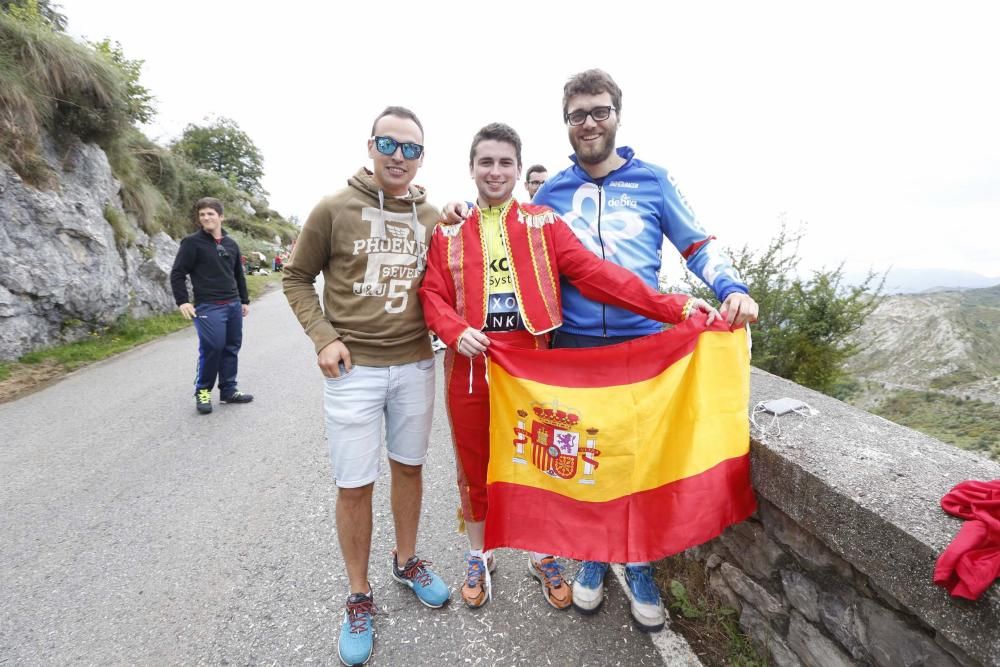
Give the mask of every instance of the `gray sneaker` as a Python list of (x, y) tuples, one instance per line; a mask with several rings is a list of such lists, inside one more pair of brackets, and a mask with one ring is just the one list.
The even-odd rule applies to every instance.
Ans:
[(227, 396), (220, 397), (221, 402), (226, 403), (248, 403), (253, 401), (253, 395), (237, 390)]

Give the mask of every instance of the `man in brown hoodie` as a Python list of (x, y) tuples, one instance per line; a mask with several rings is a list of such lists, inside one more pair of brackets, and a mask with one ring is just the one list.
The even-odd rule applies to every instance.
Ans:
[[(346, 664), (363, 664), (371, 654), (373, 601), (367, 574), (371, 543), (373, 483), (380, 473), (384, 422), (391, 479), (391, 503), (397, 539), (392, 561), (392, 577), (411, 588), (424, 605), (440, 608), (449, 598), (448, 588), (415, 552), (422, 493), (422, 468), (426, 455), (433, 411), (435, 361), (417, 292), (424, 274), (428, 244), (438, 216), (435, 208), (427, 204), (424, 189), (411, 185), (423, 158), (423, 129), (414, 112), (402, 107), (388, 107), (375, 119), (368, 145), (373, 170), (362, 168), (348, 181), (348, 187), (318, 203), (305, 223), (283, 277), (283, 289), (290, 305), (315, 347), (318, 364), (325, 378), (324, 401), (328, 442), (338, 494), (335, 520), (350, 587), (339, 643), (340, 659)], [(324, 280), (322, 306), (313, 283), (321, 272)]]

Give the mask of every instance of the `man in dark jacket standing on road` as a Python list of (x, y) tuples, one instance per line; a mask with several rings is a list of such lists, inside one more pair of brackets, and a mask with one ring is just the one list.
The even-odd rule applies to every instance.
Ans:
[[(240, 261), (241, 254), (237, 243), (222, 229), (223, 205), (217, 198), (205, 197), (196, 202), (195, 209), (200, 230), (182, 239), (171, 273), (171, 287), (181, 314), (187, 319), (193, 319), (199, 338), (199, 355), (195, 381), (195, 402), (199, 414), (212, 413), (211, 391), (218, 380), (221, 401), (229, 403), (249, 403), (254, 397), (237, 389), (238, 354), (242, 343), (242, 320), (248, 313), (249, 300), (245, 278)], [(196, 306), (190, 302), (185, 280), (188, 275), (191, 279)]]

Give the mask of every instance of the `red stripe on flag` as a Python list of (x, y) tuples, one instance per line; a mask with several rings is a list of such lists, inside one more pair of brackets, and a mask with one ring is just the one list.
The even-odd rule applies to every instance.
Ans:
[(746, 519), (757, 507), (751, 487), (749, 454), (722, 462), (705, 472), (647, 491), (606, 502), (584, 502), (536, 488), (500, 482), (488, 485), (489, 511), (486, 518), (485, 549), (507, 547), (541, 552), (574, 559), (624, 563), (657, 560), (713, 539), (728, 526)]
[(599, 348), (535, 350), (517, 349), (515, 355), (509, 354), (513, 347), (492, 341), (488, 353), (492, 359), (513, 376), (562, 387), (600, 387), (635, 383), (655, 377), (677, 361), (691, 353), (696, 346), (699, 334), (705, 331), (729, 332), (724, 320), (717, 320), (711, 327), (705, 328), (705, 314), (697, 313), (671, 330), (614, 345)]

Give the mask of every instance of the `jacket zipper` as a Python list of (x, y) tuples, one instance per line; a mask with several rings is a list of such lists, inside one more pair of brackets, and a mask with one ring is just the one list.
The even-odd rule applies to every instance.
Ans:
[[(602, 259), (606, 259), (605, 248), (601, 228), (603, 205), (603, 185), (598, 185), (598, 236), (601, 249)], [(602, 314), (602, 323), (603, 337), (607, 338), (608, 334), (607, 330), (606, 311), (607, 306), (603, 303), (601, 304)]]

